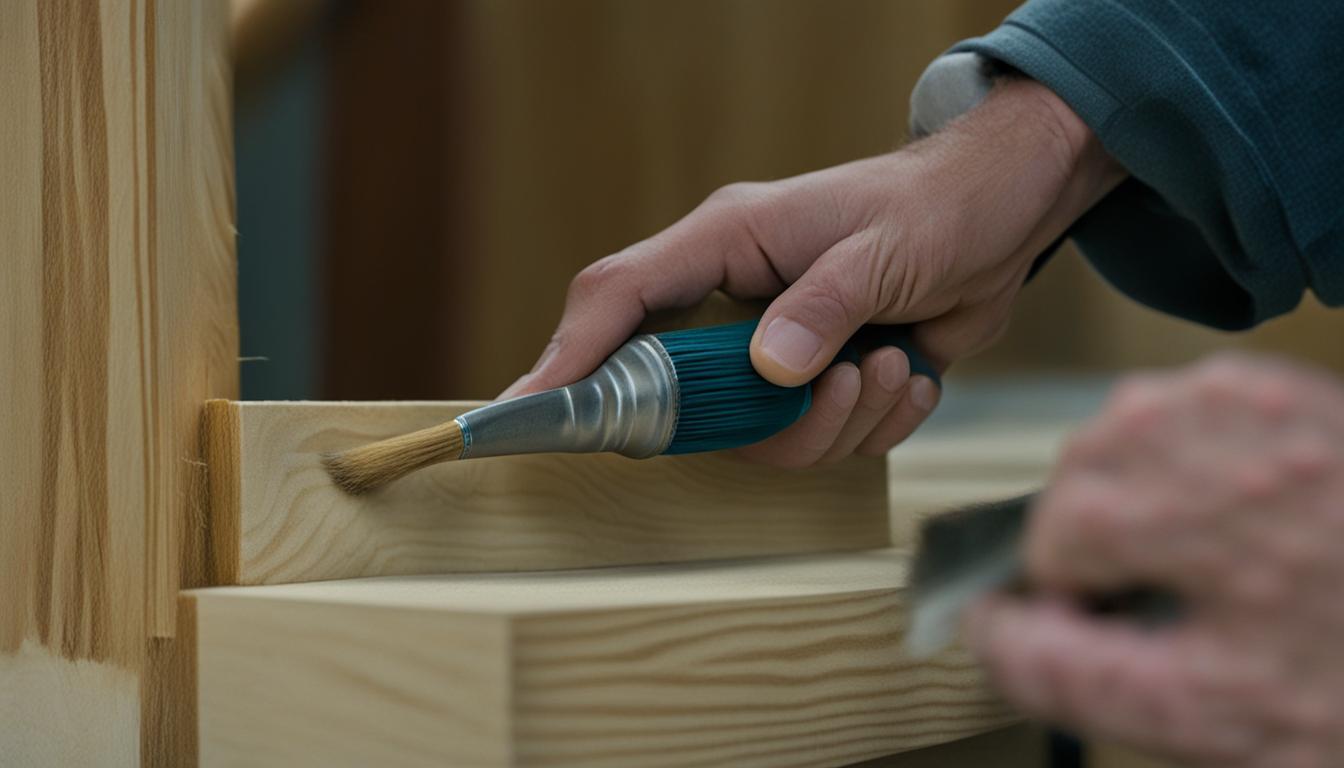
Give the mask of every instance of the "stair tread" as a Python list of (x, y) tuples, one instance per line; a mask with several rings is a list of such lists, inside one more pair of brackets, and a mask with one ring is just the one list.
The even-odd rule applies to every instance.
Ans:
[(660, 766), (836, 766), (970, 736), (1016, 720), (992, 694), (980, 668), (964, 649), (954, 648), (928, 661), (911, 660), (902, 651), (907, 554), (889, 549), (570, 571), (384, 577), (300, 584), (207, 588), (184, 593), (198, 618), (202, 766), (270, 762), (301, 765)]
[(551, 571), (409, 575), (273, 585), (221, 587), (192, 590), (187, 593), (207, 597), (341, 603), (435, 610), (513, 614), (589, 610), (684, 603), (701, 603), (843, 594), (903, 587), (906, 576), (909, 554), (896, 548), (839, 553), (749, 558), (654, 565)]

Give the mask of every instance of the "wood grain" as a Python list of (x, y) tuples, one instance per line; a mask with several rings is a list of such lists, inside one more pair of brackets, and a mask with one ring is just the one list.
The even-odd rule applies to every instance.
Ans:
[(204, 556), (212, 573), (246, 584), (279, 583), (363, 576), (436, 572), (552, 569), (880, 547), (889, 544), (883, 460), (859, 458), (811, 471), (786, 473), (719, 454), (635, 461), (612, 455), (540, 455), (485, 459), (434, 466), (366, 496), (351, 497), (334, 486), (318, 461), (322, 453), (440, 423), (480, 403), (231, 403), (212, 403), (208, 409), (211, 478), (224, 484), (212, 489), (211, 540)]
[(211, 4), (59, 1), (5, 3), (0, 44), (0, 91), (7, 105), (0, 129), (0, 160), (7, 182), (19, 188), (0, 203), (0, 238), (7, 250), (2, 299), (6, 361), (0, 387), (14, 399), (0, 414), (0, 471), (7, 489), (0, 568), (9, 598), (0, 603), (0, 647), (11, 650), (30, 637), (68, 657), (136, 663), (146, 631), (170, 635), (176, 588), (176, 537), (193, 506), (198, 414), (205, 397), (236, 392), (236, 326), (234, 314), (226, 15)]
[[(50, 704), (30, 721), (54, 751), (32, 753), (25, 765), (82, 763), (59, 746), (88, 744), (103, 764), (124, 764), (142, 756), (138, 730), (154, 705), (140, 690), (150, 638), (173, 635), (179, 575), (179, 538), (201, 512), (203, 474), (198, 449), (199, 412), (206, 398), (237, 396), (232, 170), (227, 8), (218, 3), (153, 0), (17, 0), (0, 4), (0, 240), (5, 257), (0, 283), (0, 390), (7, 399), (0, 416), (0, 709), (29, 713), (29, 701)], [(0, 719), (0, 745), (8, 746), (25, 720)]]
[(861, 552), (541, 573), (416, 576), (192, 591), (198, 614), (202, 764), (664, 766), (833, 766), (945, 741), (1003, 725), (1013, 719), (987, 690), (977, 666), (960, 649), (920, 664), (904, 658), (899, 650), (906, 558), (892, 549)]

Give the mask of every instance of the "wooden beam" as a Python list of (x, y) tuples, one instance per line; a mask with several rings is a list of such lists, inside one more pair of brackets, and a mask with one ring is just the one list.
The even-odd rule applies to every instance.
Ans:
[(539, 455), (476, 460), (432, 467), (366, 497), (351, 497), (333, 486), (319, 462), (320, 454), (445, 421), (480, 403), (266, 403), (212, 402), (207, 409), (212, 506), (209, 527), (198, 551), (200, 569), (214, 583), (263, 584), (410, 573), (552, 569), (883, 547), (889, 543), (884, 461), (860, 458), (804, 472), (782, 472), (720, 454), (635, 461), (612, 455)]
[(0, 232), (0, 392), (7, 398), (0, 419), (0, 711), (22, 716), (0, 718), (0, 751), (25, 765), (82, 763), (60, 749), (87, 744), (101, 764), (120, 765), (151, 759), (144, 746), (154, 735), (137, 733), (155, 704), (142, 691), (149, 638), (174, 634), (179, 538), (199, 515), (203, 474), (198, 449), (199, 412), (208, 397), (237, 396), (230, 79), (227, 7), (220, 3), (155, 0), (18, 0), (0, 4)]
[(960, 649), (918, 664), (901, 655), (906, 557), (890, 549), (863, 552), (542, 573), (418, 576), (192, 591), (198, 618), (202, 764), (329, 764), (629, 766), (833, 766), (946, 741), (997, 727), (1013, 720), (987, 689), (977, 665)]

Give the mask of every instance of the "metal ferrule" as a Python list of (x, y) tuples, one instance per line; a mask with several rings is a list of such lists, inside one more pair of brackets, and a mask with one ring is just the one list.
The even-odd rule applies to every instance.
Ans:
[(463, 430), (464, 446), (461, 459), (546, 452), (613, 452), (637, 459), (661, 454), (670, 445), (677, 421), (678, 391), (674, 367), (662, 344), (652, 335), (639, 335), (621, 347), (589, 377), (565, 387), (492, 404), (459, 416), (456, 420)]

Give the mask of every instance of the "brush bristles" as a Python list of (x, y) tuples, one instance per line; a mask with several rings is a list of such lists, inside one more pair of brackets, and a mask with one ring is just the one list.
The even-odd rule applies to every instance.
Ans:
[(810, 407), (811, 391), (809, 386), (790, 388), (776, 386), (760, 376), (751, 364), (749, 348), (756, 320), (729, 325), (665, 333), (656, 335), (674, 366), (679, 389), (679, 413), (673, 437), (664, 454), (694, 453), (749, 445), (771, 436), (795, 422)]
[(323, 455), (322, 462), (335, 484), (350, 494), (360, 494), (373, 490), (421, 468), (438, 463), (457, 460), (463, 451), (463, 438), (460, 425), (454, 420), (436, 426), (351, 449), (343, 452)]

